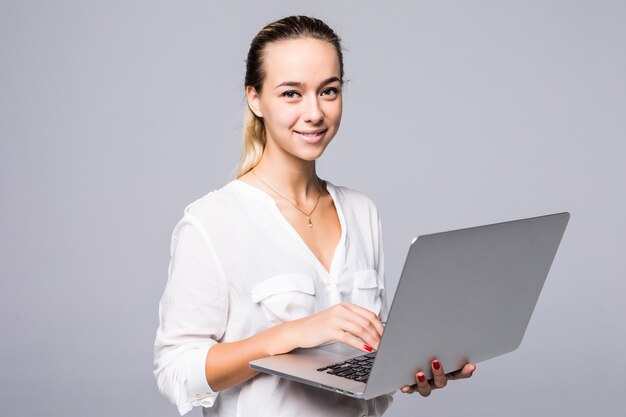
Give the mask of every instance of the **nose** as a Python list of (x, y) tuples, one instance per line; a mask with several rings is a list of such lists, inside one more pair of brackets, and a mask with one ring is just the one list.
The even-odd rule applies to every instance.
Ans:
[(323, 120), (324, 116), (322, 109), (320, 106), (317, 95), (309, 98), (306, 102), (306, 106), (304, 116), (305, 121), (314, 124), (319, 124)]

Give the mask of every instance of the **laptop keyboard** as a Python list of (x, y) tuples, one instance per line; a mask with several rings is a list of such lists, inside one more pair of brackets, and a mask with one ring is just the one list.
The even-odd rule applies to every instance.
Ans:
[(366, 383), (368, 379), (374, 360), (376, 354), (375, 352), (330, 365), (317, 369), (317, 371), (326, 373), (346, 378), (360, 382)]

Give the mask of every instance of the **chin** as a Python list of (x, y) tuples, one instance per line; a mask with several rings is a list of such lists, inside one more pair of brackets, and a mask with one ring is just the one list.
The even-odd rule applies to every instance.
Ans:
[(313, 150), (308, 150), (308, 152), (303, 152), (293, 155), (295, 156), (302, 160), (309, 161), (314, 161), (318, 159), (324, 154), (326, 148), (326, 144), (324, 147), (320, 149), (320, 148)]
[(312, 155), (306, 154), (308, 155), (293, 155), (298, 159), (299, 159), (303, 161), (311, 162), (315, 161), (321, 157), (322, 155), (322, 153), (317, 153), (319, 154)]

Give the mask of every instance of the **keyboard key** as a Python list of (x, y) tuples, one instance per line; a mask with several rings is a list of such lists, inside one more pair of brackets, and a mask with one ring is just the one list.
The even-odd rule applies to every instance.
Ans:
[(326, 373), (333, 374), (338, 374), (344, 372), (348, 370), (351, 370), (351, 367), (347, 366), (346, 367), (342, 367), (330, 370)]

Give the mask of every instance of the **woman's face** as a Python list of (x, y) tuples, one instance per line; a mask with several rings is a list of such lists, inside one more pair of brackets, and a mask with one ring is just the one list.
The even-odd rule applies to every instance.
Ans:
[(266, 152), (278, 152), (301, 160), (312, 161), (319, 158), (338, 130), (342, 112), (342, 99), (339, 58), (332, 44), (316, 39), (300, 39), (272, 43), (266, 46), (263, 59), (265, 77), (260, 94), (252, 87), (247, 88), (248, 101), (253, 112), (263, 118), (267, 137)]

